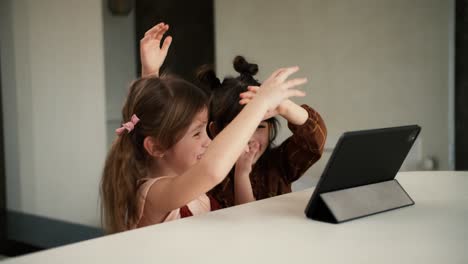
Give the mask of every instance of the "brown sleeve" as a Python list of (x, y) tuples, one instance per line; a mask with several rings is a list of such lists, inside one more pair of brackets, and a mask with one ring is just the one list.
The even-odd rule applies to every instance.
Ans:
[(323, 153), (327, 132), (325, 124), (320, 114), (306, 104), (300, 106), (308, 112), (309, 116), (306, 122), (301, 125), (295, 125), (288, 122), (288, 128), (292, 131), (293, 135), (284, 141), (276, 150), (280, 160), (281, 160), (282, 174), (286, 181), (287, 182), (292, 183), (302, 176), (305, 171), (310, 168), (313, 164), (319, 160)]

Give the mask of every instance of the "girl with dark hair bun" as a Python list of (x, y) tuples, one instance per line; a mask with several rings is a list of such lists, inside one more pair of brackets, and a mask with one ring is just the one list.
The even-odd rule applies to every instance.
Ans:
[[(255, 200), (267, 198), (291, 192), (291, 184), (298, 179), (315, 163), (322, 157), (327, 131), (324, 121), (318, 112), (306, 104), (300, 106), (289, 100), (285, 100), (275, 109), (267, 113), (249, 142), (249, 151), (245, 151), (239, 158), (234, 168), (223, 182), (210, 191), (211, 195), (217, 199), (223, 207), (227, 207)], [(201, 67), (197, 74), (198, 82), (211, 92), (209, 127), (208, 133), (212, 139), (233, 120), (238, 114), (256, 95), (259, 91), (260, 82), (253, 77), (258, 73), (258, 65), (247, 62), (243, 56), (236, 56), (233, 62), (234, 69), (240, 74), (236, 77), (227, 77), (220, 82), (213, 70), (205, 66)], [(288, 127), (293, 134), (278, 146), (274, 146), (273, 142), (278, 134), (279, 126), (277, 115), (288, 120)], [(253, 196), (245, 193), (246, 187), (249, 183), (252, 189)], [(259, 145), (258, 149), (251, 147)], [(216, 77), (218, 83), (214, 82)]]

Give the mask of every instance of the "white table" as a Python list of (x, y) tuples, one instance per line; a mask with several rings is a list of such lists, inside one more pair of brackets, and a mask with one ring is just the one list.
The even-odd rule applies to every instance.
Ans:
[(314, 221), (306, 218), (303, 211), (312, 193), (312, 189), (276, 197), (203, 215), (91, 240), (8, 260), (3, 263), (137, 263), (297, 263), (468, 263), (468, 172), (407, 172), (398, 174), (397, 179), (413, 199), (416, 205), (336, 225)]

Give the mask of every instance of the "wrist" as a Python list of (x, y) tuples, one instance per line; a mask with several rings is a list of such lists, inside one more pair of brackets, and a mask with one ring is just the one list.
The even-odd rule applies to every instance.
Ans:
[(157, 77), (159, 77), (159, 68), (154, 69), (150, 69), (146, 68), (143, 67), (142, 70), (142, 77), (145, 77), (153, 75)]
[(246, 167), (236, 165), (235, 168), (234, 176), (237, 177), (241, 177), (247, 175), (249, 175), (251, 171), (251, 168), (244, 168)]
[(256, 116), (257, 114), (262, 117), (272, 108), (269, 102), (260, 96), (256, 97), (251, 101), (251, 102), (246, 105), (245, 105), (244, 109), (247, 111), (254, 112)]
[(284, 101), (278, 106), (278, 114), (282, 116), (282, 117), (286, 117), (290, 111), (291, 105), (292, 107), (293, 102), (288, 99)]

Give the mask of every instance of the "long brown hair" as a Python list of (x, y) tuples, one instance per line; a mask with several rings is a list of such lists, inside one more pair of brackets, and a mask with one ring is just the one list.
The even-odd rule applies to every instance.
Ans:
[(113, 233), (124, 231), (136, 223), (139, 209), (137, 202), (137, 196), (138, 180), (147, 177), (151, 158), (144, 148), (143, 142), (146, 137), (153, 137), (158, 142), (158, 146), (164, 150), (168, 149), (178, 142), (185, 133), (196, 114), (203, 110), (208, 105), (208, 99), (205, 93), (197, 87), (179, 78), (173, 77), (149, 77), (136, 80), (130, 87), (128, 96), (122, 110), (122, 122), (128, 122), (134, 114), (140, 119), (131, 132), (126, 131), (115, 139), (108, 154), (102, 176), (100, 189), (101, 201), (101, 221), (106, 232)]

